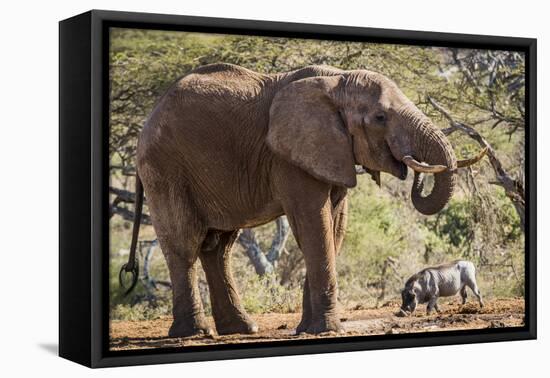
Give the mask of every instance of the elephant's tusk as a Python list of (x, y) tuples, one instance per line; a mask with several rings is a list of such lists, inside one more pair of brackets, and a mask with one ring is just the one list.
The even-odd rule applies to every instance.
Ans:
[(462, 168), (470, 166), (476, 163), (487, 154), (488, 149), (486, 146), (484, 149), (480, 151), (477, 156), (474, 157), (469, 159), (461, 160), (457, 161), (457, 166), (458, 168)]
[(446, 171), (448, 167), (441, 165), (431, 165), (424, 163), (419, 162), (411, 156), (407, 155), (408, 156), (403, 157), (402, 162), (412, 169), (416, 172), (423, 173), (440, 173)]
[[(415, 171), (421, 173), (440, 173), (448, 170), (448, 167), (441, 165), (431, 165), (424, 163), (419, 162), (411, 156), (407, 155), (408, 156), (403, 157), (402, 162)], [(476, 163), (481, 160), (486, 154), (489, 148), (485, 147), (474, 157), (469, 159), (461, 160), (457, 161), (457, 168), (464, 168), (472, 165)]]

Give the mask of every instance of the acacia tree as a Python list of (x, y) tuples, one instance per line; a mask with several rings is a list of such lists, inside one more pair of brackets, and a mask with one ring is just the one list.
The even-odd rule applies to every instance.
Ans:
[[(137, 137), (154, 103), (175, 79), (202, 65), (221, 62), (237, 64), (259, 72), (272, 73), (293, 70), (312, 64), (327, 64), (343, 69), (367, 69), (377, 71), (393, 79), (410, 99), (441, 126), (449, 136), (459, 156), (471, 156), (476, 143), (488, 147), (489, 161), (461, 174), (461, 191), (466, 194), (465, 202), (472, 203), (478, 198), (492, 197), (500, 184), (516, 210), (523, 225), (524, 204), (522, 143), (525, 130), (524, 56), (520, 53), (500, 51), (464, 50), (368, 43), (237, 36), (202, 35), (190, 33), (128, 30), (115, 30), (112, 34), (110, 61), (110, 100), (111, 214), (129, 221), (133, 220), (134, 161)], [(300, 269), (295, 266), (304, 264), (296, 254), (281, 254), (289, 234), (288, 224), (280, 217), (267, 241), (254, 230), (243, 230), (238, 239), (256, 272), (262, 274), (276, 271), (284, 283), (301, 282)], [(431, 239), (447, 240), (434, 224), (440, 217), (428, 219), (413, 214), (415, 222), (426, 226), (428, 236), (421, 239), (428, 250)], [(404, 185), (389, 179), (383, 183), (383, 191), (402, 199), (409, 195)], [(405, 249), (398, 233), (388, 236), (386, 225), (380, 224), (380, 231), (389, 239), (395, 239), (398, 247), (392, 246), (392, 256), (396, 256)], [(477, 218), (471, 217), (462, 228), (474, 238)], [(371, 265), (382, 269), (389, 254), (376, 254)], [(481, 211), (504, 212), (499, 203), (484, 203)], [(141, 223), (152, 224), (146, 210)], [(370, 277), (380, 281), (380, 271), (374, 271)], [(356, 235), (351, 235), (352, 242), (360, 238)], [(393, 201), (402, 203), (408, 207), (408, 201)], [(440, 218), (452, 216), (449, 211)]]
[[(509, 167), (500, 159), (497, 149), (483, 134), (484, 130), (492, 130), (503, 127), (510, 141), (515, 135), (520, 151), (524, 150), (523, 142), (525, 133), (525, 59), (524, 54), (517, 52), (482, 50), (467, 50), (449, 49), (447, 65), (448, 69), (456, 69), (459, 74), (454, 82), (457, 97), (441, 96), (440, 100), (428, 94), (427, 100), (450, 124), (443, 132), (448, 135), (458, 131), (475, 140), (478, 144), (487, 149), (490, 164), (494, 172), (494, 179), (489, 183), (502, 187), (515, 208), (520, 220), (520, 224), (523, 230), (525, 222), (524, 153), (514, 154), (515, 158), (508, 163)], [(442, 103), (459, 105), (457, 112), (467, 115), (464, 120), (459, 120)]]

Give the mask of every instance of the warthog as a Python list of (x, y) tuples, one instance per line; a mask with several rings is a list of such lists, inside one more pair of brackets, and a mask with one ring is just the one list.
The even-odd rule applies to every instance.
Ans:
[(414, 313), (418, 304), (427, 303), (427, 314), (431, 313), (434, 308), (439, 313), (437, 302), (438, 297), (446, 297), (456, 295), (459, 291), (462, 298), (462, 304), (466, 303), (467, 295), (466, 288), (469, 287), (479, 300), (480, 307), (483, 307), (483, 303), (482, 296), (476, 282), (474, 264), (468, 261), (457, 260), (457, 261), (434, 267), (427, 268), (415, 274), (408, 279), (401, 293), (402, 297), (402, 304), (399, 315), (403, 316)]

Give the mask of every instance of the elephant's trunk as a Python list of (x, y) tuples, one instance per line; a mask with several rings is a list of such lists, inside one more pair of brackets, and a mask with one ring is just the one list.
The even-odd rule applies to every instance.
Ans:
[(457, 163), (455, 155), (451, 145), (445, 135), (428, 120), (424, 118), (423, 122), (418, 123), (415, 130), (413, 141), (416, 158), (430, 165), (435, 165), (446, 166), (448, 169), (443, 172), (434, 174), (434, 183), (433, 188), (430, 193), (425, 196), (422, 195), (425, 174), (415, 170), (414, 180), (411, 192), (411, 199), (414, 206), (420, 213), (427, 215), (435, 214), (444, 208), (453, 195), (456, 179), (455, 170), (456, 172)]

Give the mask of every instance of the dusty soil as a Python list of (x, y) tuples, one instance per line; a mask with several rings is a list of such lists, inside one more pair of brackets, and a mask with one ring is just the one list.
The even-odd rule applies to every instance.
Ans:
[[(389, 302), (380, 308), (363, 308), (359, 306), (343, 311), (341, 318), (345, 334), (305, 335), (294, 335), (295, 328), (299, 321), (300, 313), (252, 315), (260, 330), (256, 335), (239, 335), (181, 338), (168, 338), (167, 333), (172, 319), (168, 317), (147, 321), (111, 321), (110, 338), (110, 350), (121, 350), (174, 347), (251, 342), (268, 342), (325, 337), (339, 337), (407, 333), (507, 327), (520, 327), (524, 325), (524, 299), (520, 299), (502, 299), (487, 301), (484, 308), (480, 309), (477, 302), (470, 302), (463, 306), (454, 301), (444, 302), (440, 301), (439, 305), (441, 310), (439, 314), (426, 315), (424, 304), (412, 317), (396, 317), (399, 303)], [(213, 319), (209, 319), (213, 327)]]

